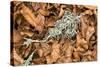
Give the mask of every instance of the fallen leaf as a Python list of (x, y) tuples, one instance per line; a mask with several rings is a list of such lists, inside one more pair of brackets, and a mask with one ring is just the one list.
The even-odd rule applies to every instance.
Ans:
[(17, 53), (15, 49), (13, 49), (13, 55), (12, 55), (14, 59), (15, 60), (20, 64), (22, 64), (24, 61)]
[(38, 49), (38, 53), (41, 58), (43, 55), (43, 50), (42, 49)]
[(84, 14), (93, 15), (93, 11), (90, 10), (86, 10), (84, 13)]
[(30, 24), (34, 27), (39, 31), (41, 32), (42, 31), (44, 26), (43, 27), (45, 19), (44, 16), (43, 16), (40, 14), (38, 14), (37, 18), (32, 11), (27, 7), (23, 4), (22, 3), (22, 8), (20, 12), (21, 12), (21, 13), (28, 22)]
[(21, 31), (20, 34), (23, 35), (29, 35), (27, 36), (32, 37), (34, 33), (33, 32), (25, 31)]
[[(79, 35), (78, 33), (77, 38), (76, 44), (77, 50), (82, 51), (84, 51), (85, 48), (85, 50), (88, 49), (89, 46), (87, 41), (83, 38), (82, 38), (80, 34)], [(83, 49), (82, 50), (82, 48), (83, 48)]]
[(38, 11), (41, 15), (45, 16), (49, 16), (50, 12), (46, 10), (39, 9)]
[(41, 32), (43, 31), (45, 23), (45, 17), (43, 15), (39, 14), (38, 15), (35, 20), (36, 25), (36, 29)]
[(55, 42), (52, 46), (52, 51), (51, 55), (53, 59), (54, 63), (60, 56), (60, 44), (57, 43), (59, 42)]
[(61, 18), (62, 17), (64, 13), (64, 9), (62, 7), (60, 10), (59, 16), (58, 14), (58, 18)]
[(80, 61), (81, 58), (80, 57), (79, 52), (73, 52), (73, 59), (74, 57), (73, 61), (76, 61), (74, 62), (79, 61)]
[(36, 17), (30, 9), (23, 4), (22, 5), (22, 9), (20, 11), (21, 13), (28, 22), (30, 25), (31, 23), (31, 25), (36, 27), (36, 22), (35, 24), (36, 20), (35, 22)]
[(98, 7), (89, 5), (85, 5), (83, 6), (91, 10), (96, 10), (96, 8)]
[(87, 19), (86, 19), (84, 15), (82, 18), (81, 16), (81, 32), (83, 37), (87, 37), (86, 36), (87, 24), (85, 23)]
[(52, 50), (51, 55), (50, 55), (46, 57), (47, 63), (51, 63), (56, 62), (59, 57), (60, 59), (60, 43), (59, 45), (57, 40), (52, 46)]
[(46, 19), (46, 20), (45, 24), (46, 22), (46, 27), (53, 26), (54, 26), (54, 24), (55, 20), (53, 18), (50, 18)]
[(86, 33), (86, 39), (88, 42), (91, 37), (95, 32), (95, 31), (94, 27), (90, 26), (88, 26)]
[(13, 42), (16, 43), (20, 42), (22, 38), (21, 34), (16, 30), (13, 30)]

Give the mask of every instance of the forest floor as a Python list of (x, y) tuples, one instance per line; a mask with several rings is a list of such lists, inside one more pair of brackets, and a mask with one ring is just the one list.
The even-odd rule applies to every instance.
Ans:
[[(84, 5), (74, 5), (66, 4), (48, 3), (42, 3), (17, 1), (12, 1), (11, 4), (11, 42), (11, 65), (20, 65), (25, 63), (25, 60), (29, 61), (29, 63), (28, 65), (46, 64), (50, 64), (67, 63), (79, 62), (96, 61), (97, 59), (97, 8), (96, 6)], [(80, 17), (80, 23), (78, 28), (78, 32), (75, 38), (73, 39), (67, 39), (62, 38), (58, 39), (52, 38), (47, 42), (41, 43), (37, 42), (32, 42), (31, 44), (27, 45), (22, 45), (25, 41), (24, 37), (25, 38), (29, 38), (35, 40), (42, 40), (47, 32), (49, 28), (54, 26), (54, 22), (55, 22), (60, 19), (61, 19), (64, 13), (64, 11), (69, 11), (75, 14), (75, 15), (84, 14), (84, 16)], [(34, 52), (33, 55), (32, 54), (32, 52)], [(27, 59), (30, 57), (31, 59)], [(33, 56), (31, 57), (30, 55), (31, 55)]]

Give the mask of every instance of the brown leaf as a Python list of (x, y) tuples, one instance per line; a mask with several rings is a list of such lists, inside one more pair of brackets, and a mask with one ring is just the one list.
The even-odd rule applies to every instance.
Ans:
[(86, 36), (87, 24), (85, 22), (87, 19), (84, 17), (86, 16), (82, 17), (81, 18), (81, 32), (83, 37), (87, 37)]
[(42, 32), (44, 27), (45, 21), (45, 17), (40, 14), (39, 13), (35, 20), (36, 25), (36, 29), (41, 32)]
[(13, 42), (16, 43), (20, 42), (22, 38), (21, 34), (16, 30), (13, 30)]
[(64, 61), (64, 63), (68, 63), (72, 62), (72, 58), (71, 57), (68, 57), (63, 59)]
[(86, 10), (84, 13), (84, 14), (93, 15), (93, 11), (90, 10)]
[(95, 6), (85, 5), (83, 6), (91, 10), (96, 10), (97, 7)]
[(12, 55), (14, 59), (15, 60), (20, 64), (22, 64), (24, 61), (17, 53), (15, 49), (13, 49), (13, 55)]
[(84, 49), (88, 49), (88, 43), (85, 39), (81, 37), (82, 36), (78, 34), (77, 37), (76, 48), (77, 46), (79, 51), (81, 48), (85, 48), (81, 51), (84, 51)]
[(41, 58), (43, 55), (43, 50), (42, 49), (38, 49), (38, 53)]
[(29, 35), (27, 36), (32, 37), (34, 33), (33, 32), (25, 31), (21, 31), (20, 34), (23, 35)]
[(28, 22), (30, 25), (31, 23), (31, 25), (36, 27), (35, 18), (36, 18), (32, 11), (27, 7), (23, 4), (22, 3), (22, 8), (20, 12), (21, 12), (21, 13)]
[(89, 41), (89, 40), (95, 31), (94, 27), (90, 26), (88, 26), (86, 34), (86, 40)]
[(54, 24), (55, 20), (52, 18), (48, 18), (46, 21), (47, 26), (46, 24), (47, 28), (49, 26), (54, 26)]
[(32, 11), (27, 7), (23, 4), (22, 3), (22, 8), (20, 12), (21, 12), (21, 13), (28, 22), (30, 24), (34, 27), (39, 31), (41, 32), (43, 30), (44, 24), (44, 20), (45, 20), (44, 16), (43, 16), (40, 14), (38, 14), (37, 18)]
[(74, 48), (74, 51), (83, 52), (85, 52), (85, 49), (79, 46), (80, 47)]
[[(66, 58), (64, 61), (66, 62), (71, 62), (73, 60), (70, 60), (72, 56), (73, 50), (72, 44), (71, 40), (66, 40), (66, 41), (63, 46), (62, 48), (61, 48), (63, 53)], [(66, 61), (66, 60), (67, 60), (68, 61)]]
[(45, 43), (41, 43), (43, 51), (43, 55), (46, 56), (50, 53), (51, 53), (51, 46)]
[(39, 11), (38, 11), (41, 15), (45, 16), (49, 16), (50, 12), (46, 10), (39, 9)]
[(74, 60), (72, 61), (80, 61), (80, 59), (79, 52), (74, 52), (73, 55)]
[(66, 57), (71, 57), (72, 55), (73, 49), (72, 45), (71, 47), (70, 45), (66, 51), (66, 55), (65, 53)]
[(60, 56), (60, 44), (57, 43), (59, 42), (55, 42), (52, 46), (52, 51), (51, 55), (54, 61), (56, 61)]
[(60, 57), (60, 44), (58, 44), (57, 40), (52, 46), (52, 51), (51, 55), (46, 57), (47, 63), (51, 63), (56, 62), (59, 57)]
[(58, 18), (61, 18), (63, 16), (64, 12), (63, 7), (62, 9), (61, 7), (60, 12), (58, 16)]

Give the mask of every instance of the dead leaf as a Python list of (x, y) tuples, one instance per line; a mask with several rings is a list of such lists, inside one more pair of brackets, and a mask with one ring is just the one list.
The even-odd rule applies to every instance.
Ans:
[(43, 50), (42, 49), (38, 49), (38, 53), (41, 58), (43, 55)]
[(93, 11), (90, 10), (86, 10), (84, 13), (84, 14), (93, 15)]
[(89, 41), (89, 40), (95, 31), (94, 27), (90, 26), (88, 26), (86, 33), (86, 40)]
[(16, 43), (20, 42), (22, 38), (21, 34), (16, 30), (14, 30), (13, 33), (13, 42)]
[(76, 52), (85, 52), (85, 49), (79, 46), (79, 47), (72, 49)]
[(54, 61), (55, 62), (60, 56), (60, 44), (57, 43), (59, 42), (55, 42), (52, 46), (52, 51), (51, 55)]
[(19, 64), (22, 64), (24, 61), (17, 53), (15, 49), (13, 49), (13, 55), (14, 61), (15, 59), (18, 63), (19, 61)]
[(27, 7), (23, 4), (22, 3), (22, 8), (20, 12), (21, 12), (21, 13), (24, 17), (29, 23), (30, 25), (31, 23), (31, 25), (36, 27), (36, 25), (35, 21), (36, 23), (35, 18), (36, 18), (32, 11)]
[(45, 43), (41, 43), (43, 52), (43, 56), (46, 56), (51, 53), (51, 46)]
[(53, 26), (54, 26), (54, 24), (55, 20), (53, 18), (50, 18), (46, 19), (46, 20), (45, 24), (46, 22), (46, 27)]
[(47, 63), (52, 63), (57, 61), (57, 60), (60, 56), (60, 44), (58, 44), (57, 40), (52, 46), (52, 50), (51, 55), (46, 57)]
[(58, 16), (58, 18), (61, 18), (63, 16), (64, 12), (63, 7), (62, 9), (61, 7), (60, 12)]
[[(80, 36), (78, 33), (77, 38), (76, 46), (79, 51), (84, 51), (85, 48), (85, 50), (88, 49), (89, 46), (87, 41), (83, 38), (82, 39), (81, 34)], [(82, 50), (82, 48), (83, 48), (83, 49)]]
[(34, 33), (33, 32), (25, 31), (21, 31), (20, 34), (23, 35), (29, 35), (27, 36), (32, 37)]
[(74, 57), (73, 61), (76, 61), (74, 62), (79, 61), (80, 61), (80, 57), (79, 52), (73, 52), (73, 59)]
[(41, 15), (45, 16), (49, 16), (50, 12), (46, 10), (39, 9), (39, 11), (38, 11)]
[(39, 14), (38, 15), (35, 20), (36, 25), (36, 29), (41, 32), (43, 31), (45, 22), (45, 17), (43, 15)]
[(86, 36), (87, 24), (85, 22), (87, 19), (84, 17), (86, 16), (82, 17), (81, 18), (81, 32), (83, 37), (87, 37)]
[(85, 5), (83, 6), (91, 10), (96, 10), (96, 8), (98, 7), (89, 5)]
[(65, 63), (68, 63), (72, 62), (72, 58), (70, 57), (66, 58), (64, 60)]
[(77, 6), (75, 5), (73, 5), (73, 12), (76, 16), (77, 9)]

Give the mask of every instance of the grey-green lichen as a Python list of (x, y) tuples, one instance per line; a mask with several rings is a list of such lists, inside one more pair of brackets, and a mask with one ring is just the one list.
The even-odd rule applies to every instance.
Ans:
[(26, 38), (25, 37), (26, 41), (26, 43), (25, 41), (23, 45), (26, 45), (24, 44), (28, 45), (32, 43), (33, 42), (47, 42), (48, 40), (48, 39), (52, 38), (56, 38), (60, 36), (67, 38), (72, 38), (76, 36), (77, 35), (77, 31), (80, 20), (79, 22), (80, 18), (80, 16), (77, 16), (73, 14), (73, 13), (69, 11), (65, 11), (63, 17), (55, 22), (54, 27), (49, 29), (48, 30), (47, 35), (42, 39), (44, 40), (34, 40)]
[(30, 56), (29, 56), (27, 60), (25, 60), (23, 64), (20, 65), (25, 66), (26, 66), (30, 64), (30, 61), (32, 61), (32, 57), (33, 57), (35, 51), (33, 51)]

